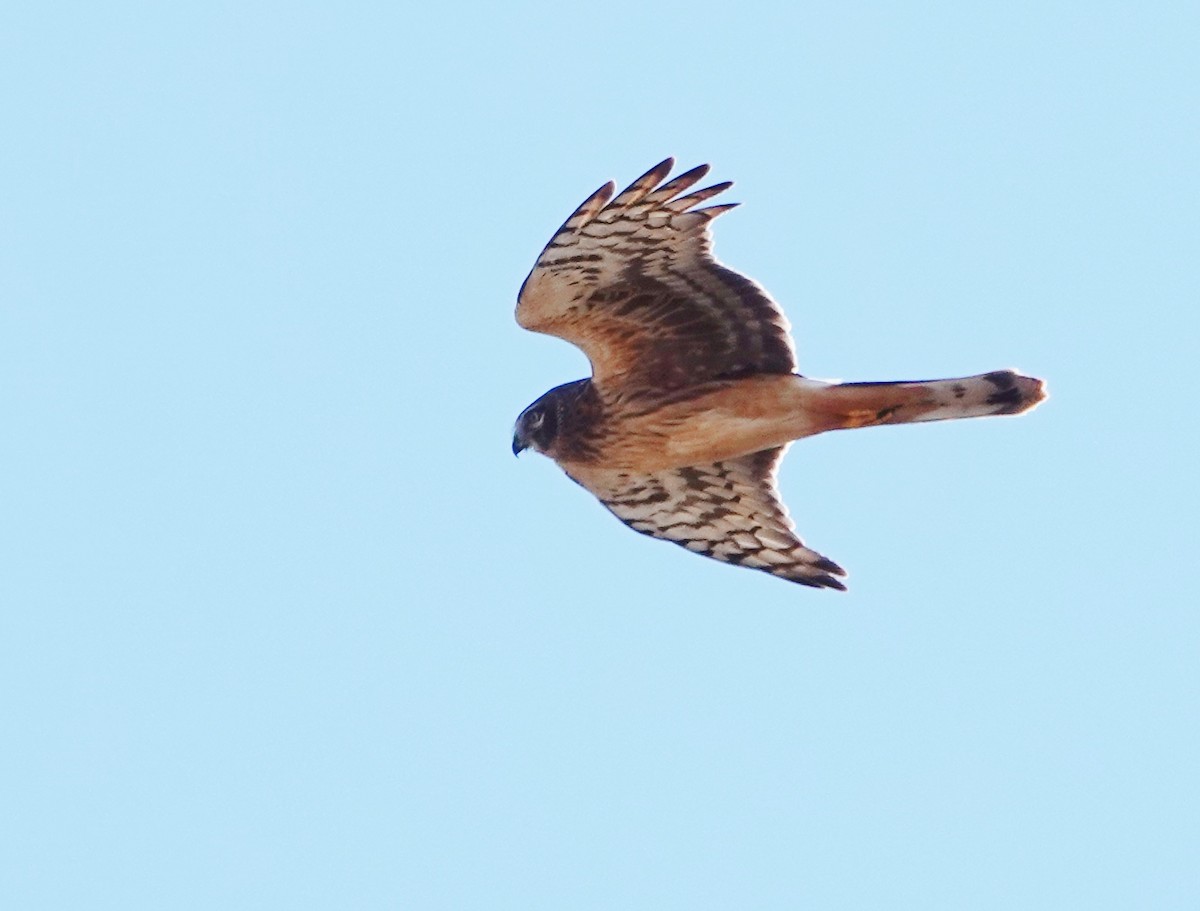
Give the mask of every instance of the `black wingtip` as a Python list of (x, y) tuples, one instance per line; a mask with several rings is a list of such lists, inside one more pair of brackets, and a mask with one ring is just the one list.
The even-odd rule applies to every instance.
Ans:
[(707, 163), (703, 163), (694, 167), (675, 178), (674, 180), (681, 184), (686, 181), (689, 186), (702, 179), (708, 174), (711, 169), (711, 165)]
[(833, 561), (827, 558), (822, 557), (813, 564), (816, 568), (828, 573), (839, 576), (846, 576), (848, 572)]
[(816, 574), (818, 575), (792, 576), (785, 576), (788, 580), (801, 585), (812, 588), (823, 589), (827, 588), (842, 591), (847, 591), (845, 584), (831, 575), (825, 574)]
[(840, 591), (846, 591), (846, 585), (836, 578), (830, 575), (821, 575), (814, 578), (819, 587), (828, 588)]
[(663, 181), (675, 166), (675, 160), (674, 156), (668, 156), (633, 181), (628, 189), (639, 186), (644, 182), (650, 184), (652, 188)]

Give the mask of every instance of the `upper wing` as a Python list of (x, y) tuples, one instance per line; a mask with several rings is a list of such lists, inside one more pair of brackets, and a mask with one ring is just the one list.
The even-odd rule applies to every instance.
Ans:
[(567, 220), (543, 251), (521, 289), (516, 312), (517, 323), (528, 329), (560, 337), (580, 347), (592, 363), (594, 382), (603, 387), (671, 389), (713, 379), (760, 373), (791, 373), (796, 365), (787, 321), (777, 304), (754, 281), (721, 265), (711, 254), (710, 221), (734, 205), (694, 207), (731, 186), (726, 182), (680, 196), (709, 171), (705, 164), (662, 184), (675, 162), (667, 158), (615, 197), (611, 181), (595, 192)]
[(780, 447), (717, 463), (639, 474), (610, 470), (581, 470), (572, 465), (569, 472), (575, 480), (599, 498), (619, 519), (636, 531), (670, 541), (717, 560), (758, 569), (807, 586), (845, 589), (843, 583), (833, 576), (846, 574), (837, 564), (805, 546), (793, 531), (794, 526), (777, 492), (775, 473), (784, 448)]

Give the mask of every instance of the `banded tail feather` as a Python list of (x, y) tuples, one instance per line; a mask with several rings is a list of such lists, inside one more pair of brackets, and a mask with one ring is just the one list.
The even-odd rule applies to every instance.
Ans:
[(853, 383), (836, 384), (823, 390), (819, 400), (821, 409), (837, 416), (837, 428), (843, 428), (923, 422), (1000, 415), (1015, 415), (1029, 410), (1046, 398), (1043, 381), (1008, 370), (1001, 370), (969, 377), (918, 381)]

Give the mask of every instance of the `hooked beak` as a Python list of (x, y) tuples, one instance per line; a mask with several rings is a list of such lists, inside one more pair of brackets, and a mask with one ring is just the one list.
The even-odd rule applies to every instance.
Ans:
[(519, 432), (514, 432), (512, 445), (512, 449), (514, 456), (519, 456), (521, 452), (525, 450), (528, 446)]

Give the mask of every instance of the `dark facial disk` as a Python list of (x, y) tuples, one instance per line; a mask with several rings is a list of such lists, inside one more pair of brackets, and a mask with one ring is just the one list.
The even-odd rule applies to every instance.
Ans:
[(558, 400), (554, 389), (540, 398), (523, 412), (518, 419), (514, 433), (513, 446), (514, 454), (519, 454), (522, 450), (531, 447), (540, 452), (546, 452), (552, 444), (558, 430), (559, 416)]

